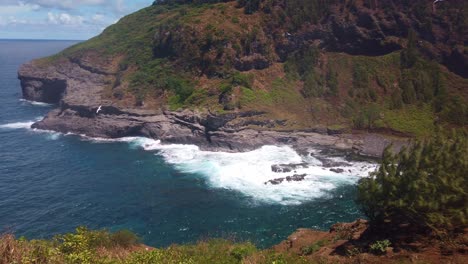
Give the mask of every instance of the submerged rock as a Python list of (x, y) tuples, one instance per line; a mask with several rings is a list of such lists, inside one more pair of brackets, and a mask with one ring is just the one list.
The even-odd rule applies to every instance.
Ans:
[(308, 164), (306, 163), (300, 163), (298, 164), (275, 164), (271, 166), (272, 171), (278, 173), (284, 173), (291, 172), (299, 168), (308, 168)]
[(295, 181), (300, 181), (304, 180), (307, 175), (305, 174), (297, 175), (296, 173), (295, 175), (286, 177), (286, 179), (288, 182)]
[(273, 185), (278, 185), (282, 183), (286, 180), (287, 182), (298, 181), (303, 181), (307, 175), (308, 174), (299, 174), (301, 175), (296, 174), (292, 176), (288, 176), (283, 178), (278, 178), (271, 180), (268, 181), (263, 184), (267, 185), (269, 183)]
[(316, 158), (320, 161), (322, 162), (322, 166), (327, 168), (338, 167), (348, 167), (353, 165), (347, 162), (337, 161), (336, 161), (323, 157), (318, 156), (314, 158)]
[(344, 171), (344, 169), (338, 168), (331, 168), (330, 171), (337, 173), (343, 173)]

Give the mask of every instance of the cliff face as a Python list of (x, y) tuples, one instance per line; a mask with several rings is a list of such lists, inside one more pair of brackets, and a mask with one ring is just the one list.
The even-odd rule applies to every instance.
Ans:
[[(19, 71), (25, 98), (29, 100), (34, 100), (59, 104), (57, 109), (50, 112), (43, 120), (33, 124), (33, 128), (51, 130), (66, 133), (74, 133), (93, 137), (114, 138), (130, 136), (141, 136), (158, 139), (166, 143), (195, 144), (206, 150), (216, 150), (241, 152), (255, 149), (264, 145), (285, 144), (291, 145), (300, 151), (306, 152), (309, 147), (314, 146), (331, 147), (347, 151), (354, 151), (367, 156), (378, 156), (386, 145), (392, 142), (383, 136), (371, 135), (356, 135), (344, 134), (337, 136), (333, 130), (314, 130), (297, 132), (291, 131), (273, 131), (253, 129), (249, 125), (255, 124), (267, 127), (273, 127), (282, 121), (278, 120), (256, 121), (254, 119), (266, 113), (253, 111), (227, 114), (216, 114), (189, 111), (177, 112), (131, 108), (125, 108), (114, 106), (112, 101), (101, 100), (106, 78), (113, 73), (97, 70), (91, 70), (84, 67), (80, 63), (63, 61), (59, 64), (42, 69), (37, 67), (30, 63), (22, 66)], [(396, 141), (396, 149), (400, 148), (405, 141)], [(101, 110), (97, 112), (100, 106)]]
[[(431, 110), (422, 130), (417, 126), (398, 123), (389, 118), (397, 112), (424, 114), (438, 101), (448, 104), (449, 95), (461, 99), (462, 109), (468, 92), (466, 43), (468, 34), (446, 12), (464, 12), (464, 1), (455, 1), (442, 12), (416, 15), (417, 6), (401, 1), (372, 1), (332, 2), (297, 17), (294, 5), (303, 2), (295, 1), (261, 1), (256, 12), (247, 13), (234, 2), (198, 5), (184, 5), (156, 4), (124, 18), (97, 37), (72, 47), (55, 56), (27, 63), (18, 70), (25, 99), (59, 104), (58, 108), (33, 127), (103, 137), (146, 136), (172, 143), (195, 143), (207, 149), (249, 150), (265, 144), (289, 144), (299, 148), (317, 144), (351, 150), (355, 149), (368, 155), (379, 155), (384, 146), (390, 142), (381, 136), (351, 133), (353, 128), (403, 135), (431, 132), (435, 116), (451, 115), (453, 109)], [(414, 53), (413, 66), (402, 67), (402, 59)], [(448, 68), (428, 62), (431, 58), (445, 64)], [(394, 97), (405, 102), (393, 107)], [(406, 39), (407, 35), (416, 34), (416, 40)], [(427, 3), (422, 7), (425, 13), (430, 7)], [(428, 107), (415, 108), (417, 102)], [(375, 105), (383, 106), (375, 112)]]
[[(401, 50), (407, 45), (407, 38), (410, 31), (415, 31), (419, 38), (417, 44), (419, 51), (427, 58), (438, 61), (455, 73), (466, 78), (468, 77), (468, 54), (465, 48), (468, 39), (466, 22), (458, 22), (461, 16), (466, 16), (466, 2), (460, 1), (452, 1), (436, 7), (440, 8), (433, 10), (431, 6), (432, 1), (412, 1), (408, 4), (403, 1), (354, 1), (354, 4), (341, 4), (331, 5), (326, 17), (316, 24), (312, 24), (302, 27), (295, 36), (286, 40), (286, 47), (293, 46), (286, 50), (293, 50), (297, 48), (297, 44), (309, 41), (320, 41), (320, 46), (330, 51), (344, 52), (355, 55), (363, 55), (374, 56), (387, 54), (394, 51)], [(449, 16), (448, 12), (452, 12), (453, 18)]]

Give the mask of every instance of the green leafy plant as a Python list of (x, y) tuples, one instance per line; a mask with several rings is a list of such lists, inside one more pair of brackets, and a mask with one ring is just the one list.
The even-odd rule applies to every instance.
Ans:
[(125, 247), (123, 248), (128, 248), (139, 243), (139, 239), (137, 235), (134, 233), (128, 230), (120, 230), (111, 234), (110, 235), (110, 240), (114, 246)]
[(382, 254), (386, 253), (388, 247), (390, 247), (391, 243), (389, 240), (380, 240), (371, 244), (370, 247), (371, 252), (378, 254)]
[(311, 245), (306, 247), (303, 247), (301, 250), (302, 255), (310, 255), (316, 252), (322, 248), (326, 243), (326, 241), (324, 240), (320, 240)]
[(356, 247), (352, 247), (352, 248), (346, 250), (346, 255), (350, 257), (353, 257), (358, 255), (361, 254), (361, 250), (360, 249)]
[(236, 246), (231, 250), (230, 255), (232, 256), (236, 259), (240, 261), (246, 257), (247, 256), (251, 255), (255, 252), (257, 251), (257, 250), (253, 244), (247, 243), (246, 244), (242, 244), (238, 246)]

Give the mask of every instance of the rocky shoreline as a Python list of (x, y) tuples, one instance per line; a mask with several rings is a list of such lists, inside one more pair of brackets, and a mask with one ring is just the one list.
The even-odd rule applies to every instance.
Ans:
[(203, 113), (187, 110), (177, 112), (173, 111), (149, 110), (141, 108), (125, 109), (117, 106), (109, 100), (103, 100), (101, 95), (106, 84), (106, 79), (113, 74), (112, 69), (99, 68), (95, 65), (90, 65), (86, 60), (80, 61), (65, 59), (59, 63), (49, 66), (38, 65), (33, 61), (21, 66), (18, 73), (18, 77), (21, 82), (23, 97), (28, 100), (58, 104), (58, 108), (53, 110), (42, 120), (33, 124), (32, 128), (69, 133), (83, 134), (91, 137), (114, 138), (133, 136), (141, 136), (160, 140), (162, 143), (179, 144), (191, 144), (199, 146), (202, 150), (237, 152), (243, 152), (253, 150), (265, 145), (288, 145), (300, 152), (305, 152), (312, 147), (324, 147), (353, 152), (359, 155), (374, 157), (380, 156), (383, 150), (388, 144), (393, 143), (396, 150), (406, 143), (405, 139), (391, 139), (380, 134), (366, 133), (342, 133), (325, 129), (321, 130), (301, 131), (284, 131), (271, 129), (281, 121), (275, 120), (258, 122), (254, 118), (261, 117), (265, 113), (253, 111), (236, 112), (218, 115), (209, 112)]

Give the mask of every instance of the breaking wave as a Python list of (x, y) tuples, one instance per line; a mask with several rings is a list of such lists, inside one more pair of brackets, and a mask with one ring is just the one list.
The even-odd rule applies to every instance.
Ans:
[[(162, 156), (167, 163), (171, 164), (179, 171), (198, 175), (205, 178), (207, 183), (214, 188), (222, 188), (237, 191), (260, 202), (286, 204), (300, 204), (321, 197), (327, 196), (331, 190), (343, 185), (355, 184), (359, 178), (368, 176), (369, 172), (374, 171), (377, 165), (367, 162), (349, 162), (339, 157), (319, 157), (318, 152), (313, 150), (307, 156), (302, 156), (289, 146), (265, 146), (253, 151), (242, 153), (234, 153), (203, 151), (193, 145), (163, 145), (159, 141), (146, 138), (124, 138), (117, 141), (127, 142), (134, 147), (140, 147), (148, 151), (154, 151), (156, 155)], [(274, 172), (272, 166), (282, 164), (293, 166), (300, 165), (288, 172)], [(295, 175), (304, 178), (297, 181), (291, 180), (286, 179)], [(103, 141), (110, 141), (103, 139), (96, 139)], [(329, 166), (332, 162), (335, 166)]]
[[(324, 157), (316, 150), (312, 149), (308, 155), (300, 155), (292, 148), (288, 146), (264, 146), (251, 152), (236, 153), (204, 151), (195, 145), (163, 144), (158, 140), (140, 137), (129, 137), (117, 139), (93, 138), (80, 135), (83, 140), (87, 140), (97, 143), (126, 142), (133, 148), (142, 148), (147, 151), (153, 152), (181, 172), (203, 177), (210, 187), (236, 191), (241, 193), (257, 202), (290, 205), (300, 204), (311, 200), (329, 195), (331, 191), (340, 186), (354, 184), (362, 177), (368, 176), (369, 172), (374, 171), (377, 165), (367, 162), (350, 162), (340, 157)], [(0, 128), (18, 129), (23, 128), (30, 128), (33, 122), (19, 122), (0, 125)], [(294, 169), (287, 172), (274, 172), (272, 166), (281, 164), (292, 165)], [(50, 133), (49, 139), (55, 140), (59, 138), (59, 133), (48, 131), (41, 131)], [(299, 180), (290, 180), (298, 175)], [(330, 162), (336, 165), (330, 167)], [(323, 160), (327, 160), (328, 166)]]

